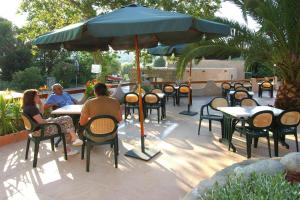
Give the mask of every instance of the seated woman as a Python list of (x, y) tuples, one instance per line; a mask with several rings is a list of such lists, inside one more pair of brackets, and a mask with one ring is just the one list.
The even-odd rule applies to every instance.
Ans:
[[(79, 139), (75, 132), (75, 130), (73, 122), (71, 117), (69, 116), (62, 116), (54, 118), (43, 119), (42, 116), (43, 111), (44, 113), (44, 106), (40, 98), (39, 99), (38, 91), (34, 89), (29, 89), (24, 92), (23, 97), (23, 112), (33, 119), (36, 123), (40, 124), (52, 122), (50, 123), (56, 123), (60, 125), (61, 129), (64, 134), (70, 134), (71, 139), (73, 147), (74, 146), (79, 146), (83, 144), (82, 140)], [(45, 130), (45, 134), (49, 134), (50, 135), (55, 130), (54, 126), (48, 126)], [(76, 152), (71, 150), (70, 148), (66, 148), (68, 149), (68, 153), (69, 155), (76, 154)]]

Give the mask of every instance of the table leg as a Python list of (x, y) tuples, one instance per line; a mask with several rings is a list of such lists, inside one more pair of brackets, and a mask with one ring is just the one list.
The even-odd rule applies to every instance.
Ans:
[(234, 130), (234, 126), (233, 119), (229, 116), (225, 114), (224, 115), (223, 121), (224, 125), (223, 128), (224, 126), (224, 128), (222, 136), (223, 137), (219, 139), (219, 142), (224, 143), (228, 143), (228, 147), (229, 147), (228, 149), (232, 148), (234, 153), (235, 151), (236, 153), (236, 149), (235, 147), (232, 143), (231, 141), (232, 139), (232, 135)]
[(275, 129), (273, 137), (274, 141), (274, 151), (275, 157), (278, 157), (278, 139), (279, 141), (278, 135), (278, 131), (276, 130)]

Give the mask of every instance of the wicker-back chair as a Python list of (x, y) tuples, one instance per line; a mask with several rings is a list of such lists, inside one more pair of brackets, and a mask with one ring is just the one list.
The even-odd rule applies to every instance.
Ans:
[(140, 117), (139, 108), (139, 97), (137, 93), (133, 92), (128, 92), (130, 93), (126, 93), (124, 97), (125, 114), (125, 120), (126, 120), (128, 116), (131, 112), (130, 113), (131, 109), (133, 114), (136, 108), (137, 109)]
[[(33, 143), (34, 141), (34, 153), (33, 168), (36, 168), (37, 164), (39, 150), (39, 146), (40, 142), (46, 140), (50, 140), (51, 144), (51, 148), (53, 152), (54, 150), (54, 138), (59, 137), (57, 138), (62, 138), (64, 151), (64, 156), (65, 160), (67, 160), (67, 156), (66, 143), (65, 135), (61, 132), (61, 128), (58, 124), (54, 123), (38, 124), (30, 117), (26, 114), (22, 112), (22, 117), (25, 129), (29, 132), (27, 140), (27, 142), (25, 154), (25, 160), (29, 159), (28, 158), (28, 154), (31, 140)], [(57, 130), (54, 133), (54, 131), (50, 134), (45, 135), (45, 129), (50, 127), (48, 126), (54, 126), (53, 130)]]
[(271, 151), (270, 144), (269, 131), (272, 125), (274, 118), (273, 112), (271, 111), (261, 111), (256, 113), (245, 121), (249, 124), (243, 128), (237, 128), (235, 129), (236, 131), (246, 135), (247, 154), (247, 158), (251, 158), (251, 147), (253, 138), (255, 142), (254, 147), (257, 147), (258, 138), (263, 137), (267, 138), (268, 144), (269, 155), (271, 158)]
[(279, 139), (286, 148), (289, 148), (289, 146), (285, 141), (285, 136), (288, 135), (294, 135), (296, 143), (296, 147), (297, 153), (299, 150), (298, 144), (297, 129), (298, 124), (299, 126), (300, 118), (300, 114), (299, 110), (293, 109), (289, 110), (287, 110), (282, 112), (277, 118), (276, 116), (276, 122), (274, 126), (274, 131), (276, 135), (277, 133), (277, 137), (274, 137), (274, 139)]
[[(177, 95), (178, 101), (178, 105), (180, 105), (180, 100), (182, 97), (186, 97), (190, 96), (188, 95), (190, 91), (190, 87), (187, 85), (183, 84), (179, 86), (177, 94), (178, 96)], [(192, 98), (190, 99), (191, 101), (192, 103)]]
[(157, 110), (158, 122), (159, 124), (160, 120), (160, 112), (161, 104), (160, 99), (158, 95), (154, 93), (146, 93), (143, 98), (144, 111), (145, 117), (148, 117), (148, 112), (150, 109), (150, 114), (152, 113), (152, 109), (156, 109)]
[(82, 146), (81, 155), (81, 159), (84, 159), (85, 146), (87, 147), (86, 150), (87, 159), (86, 162), (86, 171), (89, 172), (90, 164), (90, 153), (92, 146), (97, 145), (101, 145), (110, 144), (112, 148), (113, 146), (114, 151), (114, 155), (115, 167), (116, 169), (118, 166), (118, 153), (119, 149), (118, 144), (118, 135), (117, 131), (118, 127), (118, 122), (113, 116), (107, 115), (99, 115), (92, 117), (89, 121), (85, 126), (84, 138), (83, 140), (84, 142)]
[(261, 97), (262, 97), (262, 93), (265, 91), (269, 91), (270, 97), (273, 98), (273, 84), (269, 81), (263, 81), (259, 86), (258, 96)]
[(163, 89), (163, 91), (165, 94), (168, 102), (169, 97), (173, 98), (173, 104), (175, 107), (176, 101), (176, 91), (173, 85), (165, 85)]

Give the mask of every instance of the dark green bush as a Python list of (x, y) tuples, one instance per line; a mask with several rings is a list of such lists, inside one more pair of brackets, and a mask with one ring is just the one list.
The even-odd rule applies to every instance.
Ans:
[(274, 176), (259, 174), (261, 175), (253, 174), (248, 179), (243, 177), (238, 177), (234, 176), (230, 177), (225, 185), (221, 186), (217, 184), (203, 196), (198, 199), (205, 200), (257, 200), (255, 199), (264, 200), (300, 200), (300, 184), (291, 184), (286, 181), (281, 173)]
[(42, 85), (44, 84), (43, 75), (42, 77), (41, 71), (39, 68), (33, 67), (29, 67), (31, 68), (26, 68), (25, 70), (14, 73), (13, 78), (13, 83), (16, 88), (22, 90), (33, 88), (38, 88)]
[(63, 85), (63, 87), (69, 87), (75, 79), (76, 75), (76, 70), (74, 65), (66, 62), (60, 62), (55, 65), (54, 66), (52, 70), (51, 75), (55, 77), (57, 81)]
[(155, 66), (153, 67), (165, 67), (166, 66), (166, 62), (164, 58), (162, 56), (160, 57), (155, 60), (153, 65)]

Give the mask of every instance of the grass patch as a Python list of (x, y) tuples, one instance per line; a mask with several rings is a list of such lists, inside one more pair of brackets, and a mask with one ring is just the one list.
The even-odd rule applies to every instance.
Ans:
[(198, 199), (205, 200), (300, 200), (300, 184), (291, 184), (287, 182), (284, 178), (282, 174), (278, 174), (274, 176), (266, 175), (262, 174), (258, 175), (253, 173), (249, 178), (233, 176), (228, 178), (227, 183), (223, 186), (216, 184), (212, 189), (207, 192), (201, 197)]

